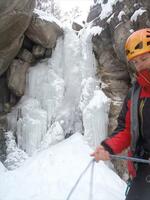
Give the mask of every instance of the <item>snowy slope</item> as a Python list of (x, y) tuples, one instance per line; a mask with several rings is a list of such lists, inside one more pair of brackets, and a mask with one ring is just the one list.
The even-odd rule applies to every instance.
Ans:
[[(89, 155), (92, 151), (87, 144), (82, 136), (78, 132), (76, 134), (60, 143), (49, 148), (49, 149), (39, 152), (35, 155), (26, 161), (24, 165), (16, 170), (6, 172), (2, 171), (0, 181), (0, 200), (65, 200), (68, 194), (79, 176), (88, 164), (92, 158)], [(94, 200), (121, 200), (125, 199), (124, 195), (126, 187), (126, 184), (111, 170), (102, 162), (95, 163), (94, 172), (93, 199)], [(90, 178), (91, 170), (89, 169), (82, 179), (77, 188), (70, 199), (73, 200), (88, 200), (89, 196), (89, 192)]]

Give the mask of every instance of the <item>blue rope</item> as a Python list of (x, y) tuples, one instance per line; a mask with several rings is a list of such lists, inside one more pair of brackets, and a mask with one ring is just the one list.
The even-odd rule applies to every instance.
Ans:
[(150, 160), (142, 159), (143, 158), (138, 158), (126, 156), (114, 155), (110, 154), (110, 158), (113, 159), (125, 160), (129, 160), (135, 162), (143, 163), (150, 164)]
[(90, 166), (91, 165), (92, 165), (91, 172), (90, 187), (90, 193), (89, 197), (90, 195), (90, 200), (92, 200), (92, 194), (93, 190), (92, 192), (93, 184), (94, 167), (95, 159), (92, 159), (87, 166), (80, 175), (76, 182), (72, 188), (69, 194), (66, 199), (67, 200), (69, 200), (72, 194), (76, 188), (81, 179), (86, 172)]

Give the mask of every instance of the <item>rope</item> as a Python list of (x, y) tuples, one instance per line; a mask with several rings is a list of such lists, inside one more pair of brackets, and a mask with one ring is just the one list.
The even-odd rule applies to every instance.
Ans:
[(93, 188), (94, 174), (94, 165), (95, 163), (93, 159), (91, 170), (90, 184), (89, 200), (92, 200), (93, 198)]
[(93, 191), (93, 182), (94, 168), (95, 159), (92, 159), (87, 166), (80, 175), (76, 182), (72, 188), (66, 199), (67, 200), (69, 200), (72, 194), (75, 190), (78, 184), (83, 176), (91, 165), (92, 165), (91, 172), (90, 185), (90, 189), (89, 200), (92, 200), (93, 193), (92, 195)]
[(113, 159), (125, 160), (129, 160), (135, 162), (143, 163), (148, 164), (150, 164), (150, 160), (148, 160), (140, 158), (130, 157), (126, 156), (114, 155), (110, 154), (110, 158)]

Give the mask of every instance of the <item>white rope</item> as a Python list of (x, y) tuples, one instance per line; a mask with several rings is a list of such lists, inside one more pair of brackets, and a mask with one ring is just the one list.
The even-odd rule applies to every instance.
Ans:
[(89, 196), (89, 200), (93, 200), (93, 188), (94, 174), (94, 167), (95, 161), (93, 161), (92, 164), (91, 171), (90, 184), (90, 189)]
[(76, 182), (72, 188), (66, 199), (67, 200), (69, 200), (72, 194), (76, 188), (81, 179), (86, 172), (90, 166), (91, 164), (92, 166), (91, 171), (90, 186), (89, 200), (92, 200), (93, 196), (93, 182), (94, 168), (95, 159), (92, 159), (87, 166), (80, 175)]

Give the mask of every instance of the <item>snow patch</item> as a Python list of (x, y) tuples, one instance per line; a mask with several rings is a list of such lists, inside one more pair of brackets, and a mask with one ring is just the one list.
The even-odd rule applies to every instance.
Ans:
[(91, 28), (90, 31), (90, 32), (93, 36), (100, 35), (103, 29), (104, 28), (97, 26), (95, 26)]
[(125, 16), (126, 15), (124, 11), (120, 11), (118, 15), (118, 18), (120, 22), (122, 20), (122, 16)]
[(1, 161), (0, 164), (0, 176), (7, 171), (7, 170), (3, 164), (2, 163)]
[(97, 0), (95, 4), (94, 2), (94, 5), (99, 4), (101, 4), (102, 10), (101, 14), (99, 16), (101, 20), (102, 20), (111, 15), (113, 11), (113, 7), (117, 2), (121, 2), (124, 0), (108, 0), (108, 2), (106, 3), (102, 3), (105, 1), (103, 0)]
[[(48, 149), (40, 152), (27, 160), (21, 167), (16, 170), (7, 172), (1, 174), (0, 183), (0, 199), (5, 200), (48, 200), (50, 199), (55, 200), (65, 200), (76, 181), (82, 172), (86, 167), (91, 160), (90, 153), (92, 151), (84, 140), (84, 137), (77, 133), (66, 140), (56, 145), (52, 146)], [(106, 199), (113, 200), (124, 200), (125, 198), (126, 183), (124, 182), (111, 170), (102, 162), (95, 163), (94, 169), (93, 186), (93, 200), (102, 200)], [(78, 186), (72, 195), (71, 199), (74, 200), (85, 199), (89, 199), (89, 189), (90, 183), (91, 169), (89, 169), (84, 175), (80, 182)]]
[(47, 13), (41, 10), (36, 9), (35, 8), (33, 12), (38, 15), (38, 17), (42, 20), (48, 21), (49, 22), (53, 22), (51, 23), (55, 22), (61, 29), (62, 27), (62, 25), (59, 20), (57, 20), (54, 16), (49, 13)]
[(108, 18), (107, 23), (110, 23), (111, 19), (114, 18), (114, 14), (116, 13), (114, 13)]
[(45, 135), (43, 140), (42, 141), (40, 148), (40, 150), (45, 149), (61, 141), (65, 138), (65, 135), (63, 130), (59, 122), (54, 122), (56, 123), (53, 123), (51, 127), (48, 130), (46, 135)]
[(5, 133), (6, 142), (7, 150), (6, 148), (7, 157), (4, 163), (6, 167), (10, 170), (13, 170), (21, 166), (23, 163), (28, 157), (26, 153), (17, 147), (15, 140), (15, 137), (14, 137), (12, 132), (10, 131), (9, 131)]
[(133, 13), (133, 14), (130, 19), (132, 21), (136, 21), (138, 16), (140, 16), (145, 12), (146, 12), (148, 11), (142, 8), (141, 8), (137, 10)]

